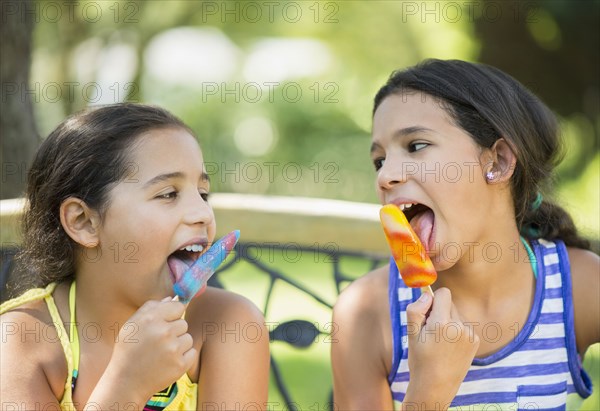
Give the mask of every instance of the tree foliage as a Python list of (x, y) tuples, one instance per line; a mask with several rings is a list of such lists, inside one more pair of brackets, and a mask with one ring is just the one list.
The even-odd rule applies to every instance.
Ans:
[[(177, 1), (77, 2), (69, 13), (63, 8), (61, 18), (53, 18), (47, 2), (38, 1), (30, 84), (38, 84), (39, 97), (34, 103), (37, 122), (44, 136), (65, 116), (88, 105), (125, 100), (165, 105), (195, 129), (213, 173), (214, 190), (337, 198), (376, 202), (373, 190), (374, 173), (368, 157), (372, 97), (393, 70), (417, 63), (426, 57), (457, 58), (488, 63), (508, 72), (533, 90), (561, 117), (567, 139), (567, 159), (560, 170), (561, 184), (566, 185), (584, 175), (598, 151), (599, 35), (595, 28), (599, 15), (599, 2), (558, 0), (549, 2), (410, 2), (406, 1), (294, 2), (207, 2)], [(218, 52), (205, 56), (192, 49), (179, 61), (172, 52), (191, 39), (184, 37), (152, 60), (150, 51), (158, 38), (176, 28), (197, 30), (222, 42)], [(181, 68), (214, 64), (229, 47), (233, 64), (229, 74), (219, 81), (203, 76), (200, 71), (179, 75), (156, 76), (156, 72), (171, 64)], [(291, 48), (264, 50), (279, 41), (306, 40), (322, 48), (324, 56), (297, 53)], [(270, 123), (272, 136), (245, 134), (239, 128), (243, 121), (256, 116)], [(251, 65), (258, 55), (266, 74), (258, 81), (278, 83), (270, 89), (252, 87)], [(19, 25), (3, 25), (3, 38), (24, 36)], [(104, 98), (99, 102), (92, 99), (94, 89), (85, 86), (95, 82)], [(47, 86), (54, 82), (62, 87), (62, 94), (56, 99)], [(115, 68), (132, 58), (129, 75)], [(279, 78), (276, 74), (280, 68), (297, 73)], [(252, 145), (269, 144), (269, 148), (252, 152)], [(18, 60), (24, 74), (28, 62)], [(302, 74), (301, 67), (311, 67), (313, 71)], [(296, 100), (294, 90), (300, 90), (302, 95)]]

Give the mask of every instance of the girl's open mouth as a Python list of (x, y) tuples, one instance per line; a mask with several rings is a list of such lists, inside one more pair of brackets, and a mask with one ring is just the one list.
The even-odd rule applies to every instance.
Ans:
[(174, 285), (178, 281), (189, 268), (209, 247), (200, 245), (195, 245), (193, 246), (189, 246), (184, 249), (176, 251), (169, 256), (167, 260), (171, 275), (171, 279)]
[(413, 203), (412, 205), (404, 204), (401, 208), (410, 224), (428, 253), (434, 248), (434, 244), (435, 238), (434, 239), (435, 217), (434, 212), (428, 207), (419, 203)]

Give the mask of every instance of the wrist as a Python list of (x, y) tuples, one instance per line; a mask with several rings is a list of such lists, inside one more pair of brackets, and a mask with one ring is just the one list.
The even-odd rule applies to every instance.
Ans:
[(416, 384), (409, 382), (404, 400), (402, 402), (402, 410), (437, 411), (444, 411), (448, 409), (453, 399), (453, 395), (444, 394), (442, 390), (434, 388), (425, 384)]
[(152, 395), (145, 392), (139, 387), (132, 383), (133, 379), (124, 372), (113, 368), (109, 364), (92, 393), (84, 410), (88, 409), (92, 410), (103, 409), (118, 411), (123, 410), (137, 410), (142, 411), (147, 401)]

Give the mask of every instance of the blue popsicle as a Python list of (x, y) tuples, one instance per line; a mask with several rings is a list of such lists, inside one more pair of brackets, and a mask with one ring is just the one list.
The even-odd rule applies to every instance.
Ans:
[(203, 287), (219, 266), (223, 262), (234, 247), (238, 240), (240, 234), (239, 230), (235, 230), (226, 235), (216, 242), (202, 255), (196, 260), (174, 285), (174, 292), (181, 302), (186, 303)]

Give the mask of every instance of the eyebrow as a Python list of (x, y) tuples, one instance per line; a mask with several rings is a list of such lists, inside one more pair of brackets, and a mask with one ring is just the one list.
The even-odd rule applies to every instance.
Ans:
[[(427, 133), (436, 132), (433, 130), (425, 127), (419, 126), (412, 126), (397, 130), (392, 134), (392, 139), (396, 139), (414, 134), (423, 133)], [(370, 153), (381, 147), (378, 143), (374, 142), (371, 146)]]
[[(174, 172), (172, 173), (167, 173), (156, 176), (149, 180), (144, 184), (143, 188), (147, 188), (158, 183), (163, 182), (167, 180), (174, 179), (179, 179), (184, 177), (184, 173), (180, 172)], [(201, 175), (201, 180), (210, 183), (210, 177), (204, 171)]]

